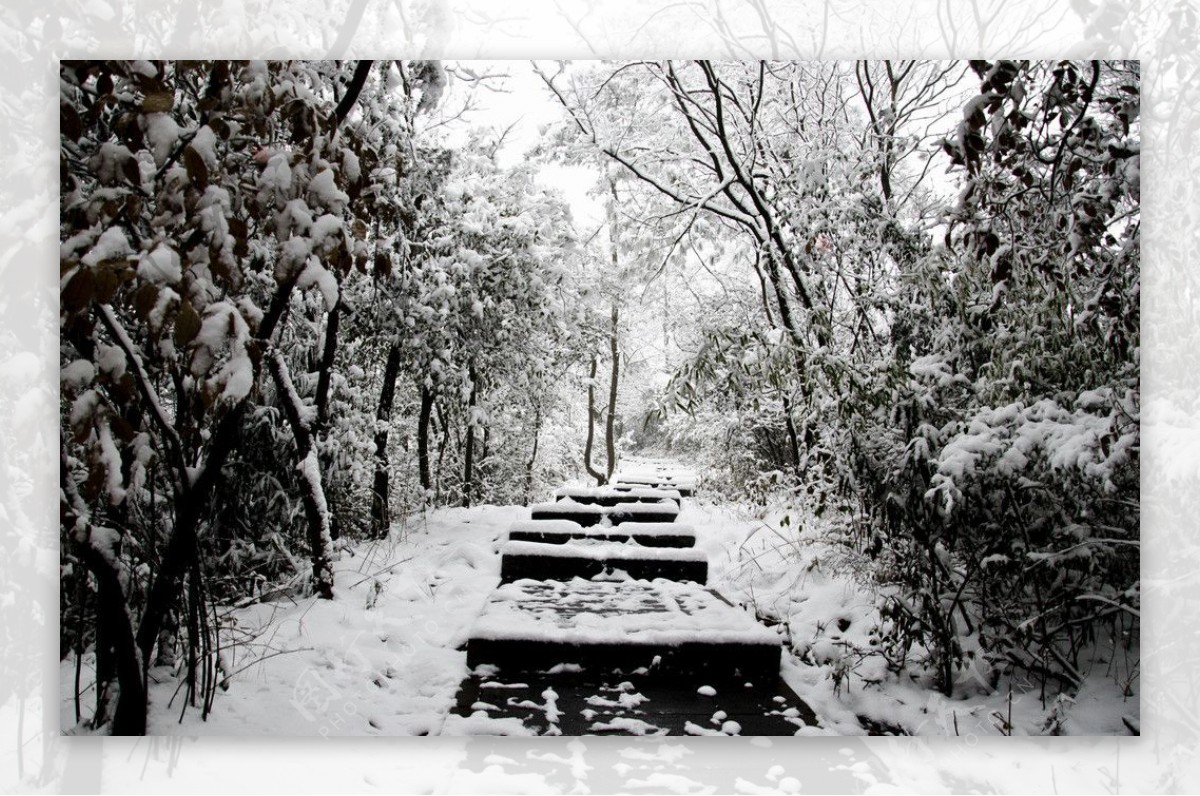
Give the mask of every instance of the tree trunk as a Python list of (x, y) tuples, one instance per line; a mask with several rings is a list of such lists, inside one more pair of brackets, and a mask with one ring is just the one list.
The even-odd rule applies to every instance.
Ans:
[(114, 701), (118, 700), (121, 690), (117, 677), (116, 659), (112, 641), (113, 630), (107, 594), (103, 591), (105, 580), (98, 572), (92, 572), (99, 591), (96, 610), (94, 651), (95, 649), (95, 692), (94, 711), (91, 721), (91, 728), (99, 729), (110, 721)]
[[(314, 437), (323, 441), (327, 433), (330, 419), (329, 414), (329, 406), (332, 372), (336, 355), (341, 312), (343, 307), (339, 284), (339, 294), (333, 308), (329, 311), (327, 321), (321, 359), (318, 365), (318, 379), (315, 399), (316, 413), (316, 421), (313, 431)], [(340, 537), (340, 524), (331, 497), (327, 495), (329, 502), (330, 530), (331, 539), (336, 540)], [(323, 456), (320, 462), (323, 474), (331, 472), (331, 465)]]
[(792, 413), (792, 404), (786, 393), (781, 395), (785, 422), (790, 444), (793, 461), (797, 472), (800, 471), (801, 458), (800, 447), (798, 436)]
[(475, 433), (474, 412), (477, 402), (477, 381), (474, 362), (468, 364), (468, 374), (471, 381), (471, 389), (468, 402), (466, 424), (466, 437), (464, 447), (464, 461), (462, 495), (462, 506), (467, 507), (471, 506), (474, 489), (474, 457)]
[(594, 446), (596, 410), (595, 405), (595, 380), (597, 372), (597, 357), (593, 354), (590, 365), (589, 377), (587, 414), (588, 418), (584, 457), (585, 468), (589, 475), (595, 479), (598, 485), (604, 485), (607, 481), (606, 476), (595, 469), (592, 462), (592, 455)]
[(483, 490), (483, 485), (486, 481), (489, 457), (491, 450), (491, 426), (484, 424), (481, 442), (481, 451), (477, 459), (475, 468), (476, 474), (476, 499), (481, 498)]
[(297, 455), (297, 467), (301, 475), (301, 498), (305, 509), (311, 553), (313, 586), (316, 593), (323, 599), (333, 599), (333, 575), (330, 557), (331, 536), (328, 508), (326, 503), (319, 464), (308, 427), (302, 416), (302, 408), (281, 353), (276, 348), (268, 356), (268, 369), (273, 379), (286, 416), (293, 432)]
[(119, 573), (102, 557), (89, 548), (83, 556), (89, 570), (96, 578), (99, 589), (98, 611), (100, 615), (97, 628), (102, 630), (107, 644), (111, 644), (119, 692), (111, 730), (113, 735), (144, 735), (146, 731), (146, 692), (143, 666)]
[(434, 391), (422, 385), (420, 393), (420, 409), (418, 419), (418, 426), (417, 443), (419, 478), (421, 486), (427, 494), (431, 489), (433, 484), (431, 471), (429, 449), (429, 438), (432, 415), (434, 404)]
[(435, 477), (435, 503), (440, 503), (444, 471), (444, 457), (450, 442), (450, 427), (442, 405), (436, 405), (437, 413), (437, 420), (441, 430), (439, 441), (437, 467)]
[[(114, 678), (117, 686), (116, 708), (112, 718), (111, 731), (113, 735), (144, 735), (146, 730), (147, 709), (145, 656), (141, 653), (120, 574), (115, 563), (115, 554), (107, 555), (93, 543), (93, 527), (87, 513), (86, 505), (79, 494), (65, 455), (60, 458), (60, 486), (63, 492), (60, 507), (60, 521), (63, 528), (73, 528), (72, 536), (76, 553), (96, 581), (98, 594), (97, 609), (97, 708), (93, 723), (102, 723), (108, 719), (108, 707), (112, 700), (110, 685)], [(102, 654), (107, 660), (102, 673), (99, 659)]]
[(374, 439), (375, 447), (375, 465), (372, 497), (370, 533), (375, 538), (382, 538), (386, 535), (390, 526), (389, 479), (387, 446), (389, 434), (389, 429), (394, 402), (395, 386), (398, 376), (401, 351), (400, 345), (397, 340), (390, 347), (385, 366), (379, 402), (377, 409)]
[[(609, 339), (611, 370), (605, 432), (606, 458), (605, 482), (610, 482), (616, 465), (615, 434), (616, 407), (619, 370), (618, 331), (619, 318), (617, 301), (614, 297), (611, 309), (611, 325)], [(616, 181), (611, 170), (608, 176), (608, 184), (610, 195), (606, 210), (609, 229), (612, 274), (620, 280), (620, 228), (617, 210), (620, 204)]]
[(611, 313), (612, 326), (610, 334), (610, 352), (611, 362), (609, 399), (607, 411), (605, 436), (607, 460), (606, 482), (611, 480), (616, 464), (615, 435), (615, 423), (620, 359), (618, 343), (618, 327), (619, 317), (617, 304), (613, 303)]
[(340, 292), (338, 300), (328, 314), (322, 356), (319, 366), (315, 403), (317, 412), (317, 431), (326, 429), (329, 419), (329, 400), (332, 371), (335, 359), (338, 340), (342, 303)]
[(526, 479), (524, 494), (524, 503), (529, 504), (532, 496), (534, 476), (534, 470), (538, 452), (541, 424), (542, 426), (542, 416), (540, 406), (535, 406), (533, 443), (530, 457), (526, 465)]

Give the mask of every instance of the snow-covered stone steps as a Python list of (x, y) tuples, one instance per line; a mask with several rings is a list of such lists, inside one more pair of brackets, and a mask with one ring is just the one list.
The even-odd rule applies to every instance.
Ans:
[(625, 523), (669, 523), (675, 521), (680, 511), (680, 507), (672, 501), (666, 500), (655, 503), (632, 503), (620, 504), (606, 509), (607, 518), (614, 525)]
[(555, 500), (568, 499), (581, 504), (589, 504), (610, 507), (625, 503), (655, 503), (665, 500), (672, 500), (677, 506), (681, 504), (682, 496), (676, 489), (660, 489), (623, 485), (618, 487), (562, 487), (554, 492)]
[(687, 548), (694, 547), (696, 540), (694, 527), (680, 523), (627, 523), (617, 526), (596, 526), (585, 527), (574, 521), (566, 519), (552, 520), (515, 521), (508, 533), (508, 540), (560, 544), (575, 539), (585, 539), (616, 542), (634, 542), (645, 547), (664, 547)]
[(597, 674), (563, 665), (544, 672), (510, 672), (485, 665), (477, 669), (461, 686), (445, 732), (511, 727), (511, 723), (492, 723), (496, 720), (516, 720), (523, 731), (539, 735), (623, 735), (627, 736), (702, 735), (791, 736), (818, 724), (812, 711), (782, 680), (714, 683), (680, 681), (635, 674)]
[(466, 651), (471, 674), (463, 683), (445, 732), (568, 735), (794, 735), (817, 722), (811, 711), (780, 679), (781, 637), (706, 587), (708, 565), (692, 527), (676, 522), (683, 499), (694, 490), (693, 476), (658, 471), (628, 475), (606, 488), (563, 488), (555, 492), (556, 502), (531, 506), (531, 520), (514, 522), (501, 546), (501, 582), (467, 636)]
[(653, 473), (619, 473), (613, 478), (613, 489), (629, 488), (645, 488), (676, 491), (683, 497), (690, 497), (694, 494), (695, 486), (695, 479), (690, 476), (674, 475), (663, 471)]
[(523, 579), (550, 580), (590, 579), (599, 577), (626, 578), (649, 581), (658, 578), (676, 581), (690, 581), (702, 584), (707, 583), (708, 565), (706, 554), (693, 548), (645, 547), (640, 545), (592, 539), (572, 541), (560, 544), (523, 541), (510, 541), (502, 546), (501, 583), (507, 583)]
[(520, 580), (499, 586), (470, 632), (467, 647), (467, 666), (494, 665), (505, 671), (547, 670), (560, 664), (598, 672), (638, 672), (645, 675), (767, 682), (774, 682), (780, 673), (781, 643), (777, 633), (759, 624), (750, 614), (728, 603), (712, 591), (694, 583), (657, 580), (594, 581), (577, 578), (565, 581)]
[(607, 518), (610, 524), (617, 525), (626, 522), (645, 522), (654, 523), (673, 522), (679, 514), (680, 506), (669, 499), (653, 503), (624, 503), (609, 507), (592, 504), (579, 503), (569, 498), (565, 498), (556, 502), (531, 505), (531, 518), (535, 520), (570, 520), (584, 527), (599, 525)]

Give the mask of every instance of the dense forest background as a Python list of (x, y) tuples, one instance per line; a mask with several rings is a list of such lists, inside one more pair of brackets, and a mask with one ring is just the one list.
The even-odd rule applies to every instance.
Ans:
[[(330, 561), (353, 542), (403, 532), (405, 518), (436, 506), (523, 503), (550, 485), (576, 478), (606, 481), (622, 451), (659, 451), (698, 463), (709, 498), (763, 506), (783, 500), (828, 518), (845, 566), (877, 593), (881, 612), (876, 655), (894, 672), (921, 668), (944, 694), (1018, 670), (1066, 694), (1082, 682), (1081, 661), (1102, 638), (1136, 644), (1139, 626), (1140, 72), (1137, 62), (1059, 61), (534, 64), (560, 119), (516, 166), (502, 159), (505, 131), (471, 128), (469, 109), (494, 79), (473, 65), (430, 62), (104, 62), (61, 65), (61, 655), (96, 654), (95, 726), (120, 734), (145, 731), (147, 672), (162, 665), (179, 672), (189, 702), (206, 711), (220, 686), (220, 607), (304, 593), (335, 598)], [(603, 220), (590, 229), (540, 173), (550, 163), (589, 173)]]

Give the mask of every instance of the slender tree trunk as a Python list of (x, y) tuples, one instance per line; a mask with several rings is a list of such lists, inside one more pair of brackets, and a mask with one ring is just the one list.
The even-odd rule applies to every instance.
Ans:
[(85, 555), (85, 562), (97, 581), (99, 588), (98, 610), (101, 616), (99, 627), (103, 629), (107, 644), (111, 645), (119, 691), (112, 723), (112, 735), (144, 735), (146, 730), (146, 691), (143, 666), (119, 573), (106, 561), (100, 560), (91, 549)]
[(476, 497), (479, 498), (482, 493), (482, 486), (486, 482), (487, 468), (489, 457), (491, 450), (491, 425), (484, 425), (481, 442), (481, 451), (477, 459), (475, 468), (476, 474)]
[[(619, 369), (618, 330), (619, 315), (617, 302), (615, 296), (611, 306), (611, 325), (609, 338), (610, 356), (610, 380), (605, 432), (606, 459), (605, 482), (611, 481), (616, 464), (615, 435), (616, 409)], [(619, 279), (620, 273), (620, 226), (617, 210), (620, 202), (616, 182), (610, 170), (608, 177), (610, 196), (607, 205), (607, 216), (610, 240), (610, 255), (613, 275)]]
[[(113, 631), (113, 623), (107, 595), (100, 593), (97, 602), (95, 628), (95, 706), (91, 724), (93, 730), (102, 727), (110, 721), (114, 701), (119, 700), (121, 689), (117, 677), (116, 659), (112, 641)], [(92, 575), (98, 585), (105, 582), (104, 578), (93, 571)]]
[[(93, 543), (93, 527), (87, 513), (86, 504), (79, 495), (64, 454), (60, 460), (60, 486), (63, 498), (60, 503), (60, 521), (63, 527), (72, 529), (73, 546), (80, 560), (92, 575), (97, 585), (97, 704), (94, 725), (108, 720), (109, 706), (113, 700), (110, 685), (115, 680), (117, 691), (111, 729), (113, 735), (145, 735), (147, 706), (145, 657), (140, 650), (120, 573), (115, 566), (115, 555), (107, 555)], [(107, 659), (102, 668), (99, 659), (102, 653)]]
[(428, 494), (433, 484), (430, 465), (429, 444), (429, 439), (435, 392), (422, 384), (420, 394), (420, 409), (418, 419), (417, 445), (419, 478), (421, 486)]
[(317, 412), (317, 430), (321, 431), (327, 427), (329, 419), (329, 404), (331, 377), (337, 349), (342, 302), (340, 292), (338, 300), (328, 314), (322, 356), (319, 366), (315, 403)]
[(347, 86), (346, 93), (336, 107), (334, 115), (334, 126), (339, 125), (349, 114), (356, 102), (366, 81), (368, 75), (372, 67), (373, 61), (366, 60), (357, 62), (352, 78)]
[(605, 475), (594, 468), (592, 461), (592, 455), (594, 446), (596, 413), (595, 402), (595, 380), (598, 366), (597, 357), (593, 354), (590, 365), (589, 377), (587, 414), (588, 418), (584, 457), (585, 468), (589, 475), (595, 479), (598, 485), (604, 485), (607, 481)]
[(333, 575), (330, 555), (331, 535), (328, 508), (326, 503), (319, 464), (308, 427), (304, 420), (300, 403), (281, 353), (276, 349), (268, 354), (268, 368), (274, 382), (294, 437), (297, 455), (297, 467), (301, 475), (301, 498), (305, 509), (311, 553), (313, 585), (316, 593), (323, 599), (333, 599)]
[(390, 498), (387, 444), (394, 401), (395, 387), (399, 370), (401, 350), (399, 342), (394, 340), (389, 350), (385, 366), (379, 402), (377, 409), (374, 439), (375, 447), (375, 465), (371, 512), (371, 535), (376, 538), (381, 538), (386, 535), (390, 526)]
[(450, 426), (442, 406), (439, 403), (436, 407), (438, 415), (438, 423), (441, 429), (441, 434), (439, 440), (437, 467), (435, 477), (435, 502), (440, 504), (444, 470), (444, 457), (450, 443)]
[(472, 504), (475, 474), (474, 469), (475, 428), (474, 417), (477, 400), (477, 380), (475, 367), (472, 361), (468, 366), (468, 374), (471, 381), (471, 389), (468, 402), (466, 424), (466, 437), (464, 447), (464, 461), (462, 495), (462, 505), (467, 508)]
[(607, 459), (606, 482), (611, 480), (616, 464), (615, 435), (615, 423), (620, 361), (618, 333), (618, 324), (619, 320), (618, 307), (614, 301), (611, 312), (612, 327), (610, 333), (610, 355), (611, 361), (609, 399), (606, 420), (605, 438)]
[(527, 505), (530, 501), (532, 496), (535, 467), (538, 452), (541, 424), (542, 426), (542, 416), (540, 406), (535, 406), (534, 425), (533, 441), (531, 453), (526, 465), (526, 474), (524, 496), (524, 500)]
[(801, 460), (800, 446), (797, 432), (792, 413), (792, 404), (786, 393), (781, 395), (786, 427), (788, 434), (792, 456), (795, 468), (799, 473)]
[[(340, 317), (343, 306), (339, 283), (339, 292), (338, 299), (328, 314), (321, 359), (318, 365), (318, 379), (315, 399), (316, 421), (313, 430), (313, 436), (322, 441), (326, 438), (330, 420), (329, 407), (332, 373), (337, 351)], [(334, 541), (340, 538), (340, 525), (332, 497), (328, 495), (331, 537)], [(331, 472), (331, 466), (326, 457), (321, 457), (320, 463), (323, 476)]]

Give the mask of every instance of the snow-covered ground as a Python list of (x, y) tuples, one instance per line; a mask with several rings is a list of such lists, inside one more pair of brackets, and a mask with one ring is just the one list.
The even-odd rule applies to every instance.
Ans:
[[(217, 693), (211, 716), (202, 721), (199, 708), (184, 708), (177, 674), (162, 668), (152, 671), (150, 734), (281, 735), (404, 735), (513, 732), (512, 724), (491, 726), (488, 719), (446, 722), (459, 684), (468, 674), (465, 652), (459, 651), (499, 580), (499, 550), (511, 523), (529, 518), (529, 508), (485, 506), (437, 510), (395, 526), (390, 539), (346, 549), (336, 564), (336, 600), (309, 598), (253, 605), (227, 613), (222, 665), (228, 688)], [(1138, 697), (1126, 698), (1106, 666), (1097, 666), (1074, 702), (1049, 700), (1044, 706), (1038, 692), (1015, 693), (981, 690), (970, 698), (949, 700), (917, 681), (896, 679), (878, 657), (860, 654), (870, 649), (877, 613), (873, 595), (855, 582), (836, 552), (819, 541), (823, 529), (816, 519), (774, 514), (766, 522), (739, 508), (709, 504), (701, 498), (685, 500), (678, 522), (695, 528), (698, 549), (709, 557), (710, 585), (735, 603), (755, 606), (761, 614), (777, 619), (796, 654), (784, 655), (783, 677), (815, 711), (825, 733), (844, 735), (889, 727), (913, 734), (999, 735), (1040, 733), (1056, 718), (1060, 732), (1071, 734), (1124, 734), (1140, 720)], [(74, 664), (68, 659), (61, 666), (62, 727), (75, 726)], [(85, 718), (94, 696), (87, 689), (81, 699)]]
[[(217, 695), (211, 715), (203, 722), (198, 709), (183, 709), (175, 678), (168, 670), (154, 670), (149, 730), (150, 734), (343, 735), (414, 735), (439, 733), (460, 681), (466, 673), (465, 652), (456, 651), (500, 578), (496, 543), (513, 521), (529, 517), (524, 507), (481, 507), (470, 509), (443, 509), (395, 527), (391, 540), (359, 545), (344, 552), (336, 565), (336, 600), (326, 601), (312, 598), (255, 605), (231, 613), (226, 636), (240, 642), (221, 653), (230, 687)], [(62, 727), (74, 725), (73, 666), (68, 660), (62, 668)]]

